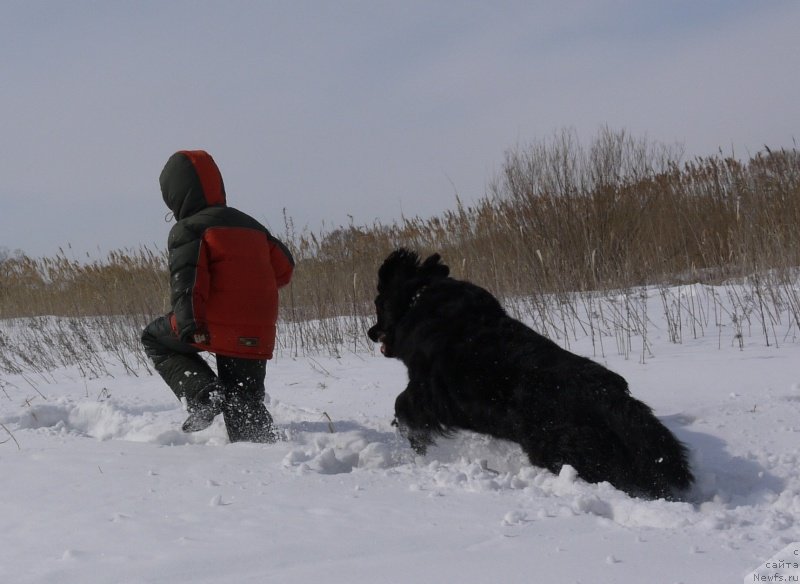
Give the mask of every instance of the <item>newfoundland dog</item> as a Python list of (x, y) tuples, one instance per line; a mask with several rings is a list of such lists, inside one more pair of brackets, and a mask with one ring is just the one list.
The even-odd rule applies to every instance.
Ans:
[(372, 342), (380, 343), (383, 355), (401, 360), (407, 366), (409, 383), (395, 401), (395, 423), (417, 453), (424, 454), (437, 436), (447, 436), (460, 428), (519, 443), (532, 464), (557, 474), (565, 463), (575, 468), (581, 478), (590, 482), (606, 481), (631, 495), (655, 498), (676, 498), (694, 482), (684, 446), (659, 421), (648, 406), (631, 396), (624, 378), (589, 359), (571, 353), (509, 316), (489, 292), (475, 285), (448, 277), (449, 269), (436, 253), (422, 262), (416, 253), (401, 248), (390, 254), (379, 269), (376, 300), (377, 323), (367, 331)]

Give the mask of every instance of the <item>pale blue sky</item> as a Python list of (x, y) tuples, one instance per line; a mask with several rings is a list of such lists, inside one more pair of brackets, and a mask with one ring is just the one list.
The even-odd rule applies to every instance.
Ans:
[(666, 143), (682, 142), (688, 156), (732, 150), (741, 156), (769, 147), (791, 147), (800, 134), (800, 1), (651, 1), (597, 0), (577, 2), (333, 1), (12, 1), (0, 2), (0, 202), (0, 246), (21, 249), (33, 255), (49, 255), (71, 243), (75, 254), (165, 242), (167, 232), (157, 179), (165, 160), (178, 149), (206, 148), (223, 170), (230, 203), (266, 222), (280, 235), (284, 207), (298, 227), (370, 222), (417, 215), (429, 216), (454, 207), (455, 193), (468, 202), (483, 195), (509, 147), (546, 138), (569, 126), (587, 142), (604, 125)]

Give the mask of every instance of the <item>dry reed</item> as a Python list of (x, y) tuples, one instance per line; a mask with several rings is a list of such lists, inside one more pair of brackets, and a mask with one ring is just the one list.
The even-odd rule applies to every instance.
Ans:
[[(603, 129), (587, 147), (582, 145), (573, 131), (562, 131), (549, 139), (508, 150), (504, 165), (480, 201), (431, 218), (407, 218), (391, 224), (349, 225), (322, 233), (296, 232), (290, 218), (284, 218), (285, 230), (281, 235), (298, 260), (293, 283), (282, 291), (280, 355), (369, 350), (365, 332), (372, 319), (376, 269), (389, 251), (398, 246), (442, 254), (456, 277), (473, 280), (502, 298), (511, 312), (568, 346), (572, 339), (588, 335), (599, 355), (612, 346), (625, 356), (636, 352), (643, 361), (651, 353), (647, 290), (656, 290), (671, 342), (682, 342), (686, 335), (702, 336), (714, 328), (733, 327), (736, 342), (754, 331), (770, 346), (795, 338), (800, 330), (800, 299), (797, 276), (800, 259), (800, 155), (796, 149), (761, 152), (744, 161), (718, 155), (681, 162), (682, 149), (633, 138), (625, 133)], [(113, 252), (103, 259), (36, 258), (6, 254), (0, 261), (0, 372), (42, 376), (58, 366), (74, 365), (86, 376), (109, 375), (108, 359), (119, 361), (130, 375), (150, 371), (138, 341), (141, 328), (155, 316), (166, 311), (168, 278), (164, 251), (145, 248)], [(717, 287), (735, 281), (738, 286)]]

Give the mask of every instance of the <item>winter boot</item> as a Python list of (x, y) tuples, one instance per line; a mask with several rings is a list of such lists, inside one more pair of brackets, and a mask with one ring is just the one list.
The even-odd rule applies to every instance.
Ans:
[(222, 411), (230, 442), (275, 443), (278, 438), (273, 425), (273, 420), (262, 400), (250, 400), (244, 399), (234, 393), (229, 393), (222, 405)]
[(204, 388), (197, 397), (197, 398), (188, 404), (189, 415), (182, 425), (182, 431), (188, 433), (197, 432), (208, 428), (213, 422), (216, 416), (222, 412), (222, 403), (224, 398), (225, 388), (219, 381), (215, 381)]

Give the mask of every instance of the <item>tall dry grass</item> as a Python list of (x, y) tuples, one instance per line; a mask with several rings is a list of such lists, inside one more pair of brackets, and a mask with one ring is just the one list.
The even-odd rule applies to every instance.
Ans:
[[(786, 269), (800, 264), (800, 154), (797, 150), (759, 153), (745, 162), (716, 155), (680, 163), (680, 150), (634, 139), (624, 133), (605, 130), (586, 148), (568, 131), (550, 140), (509, 150), (501, 172), (490, 185), (488, 195), (471, 207), (460, 206), (438, 217), (408, 219), (389, 225), (347, 226), (321, 236), (310, 233), (289, 237), (304, 269), (295, 290), (295, 301), (303, 307), (325, 307), (324, 311), (353, 311), (342, 299), (368, 300), (372, 295), (375, 267), (390, 249), (399, 245), (440, 252), (448, 259), (456, 275), (477, 281), (501, 296), (622, 288), (669, 282), (713, 282), (772, 269)], [(327, 284), (323, 289), (314, 284), (318, 277)]]
[[(604, 129), (585, 146), (571, 130), (562, 131), (551, 138), (507, 150), (503, 165), (482, 199), (431, 218), (409, 218), (389, 224), (348, 225), (320, 233), (297, 231), (287, 216), (282, 237), (298, 260), (293, 283), (282, 292), (280, 355), (367, 350), (366, 331), (372, 320), (376, 270), (383, 258), (398, 245), (442, 254), (456, 277), (472, 280), (500, 296), (512, 312), (566, 345), (579, 334), (591, 336), (601, 354), (609, 343), (622, 353), (648, 355), (648, 305), (645, 289), (657, 289), (672, 342), (727, 326), (762, 336), (767, 343), (783, 342), (800, 329), (797, 275), (800, 257), (800, 157), (797, 149), (761, 152), (743, 161), (719, 154), (682, 161), (682, 149)], [(71, 362), (87, 375), (106, 375), (109, 353), (133, 373), (148, 368), (137, 339), (142, 326), (166, 310), (168, 278), (164, 251), (145, 248), (113, 252), (103, 259), (33, 258), (12, 255), (0, 260), (0, 317), (7, 325), (0, 333), (0, 371), (43, 371)], [(701, 285), (701, 291), (686, 295), (682, 284)], [(712, 285), (737, 281), (735, 291)]]

